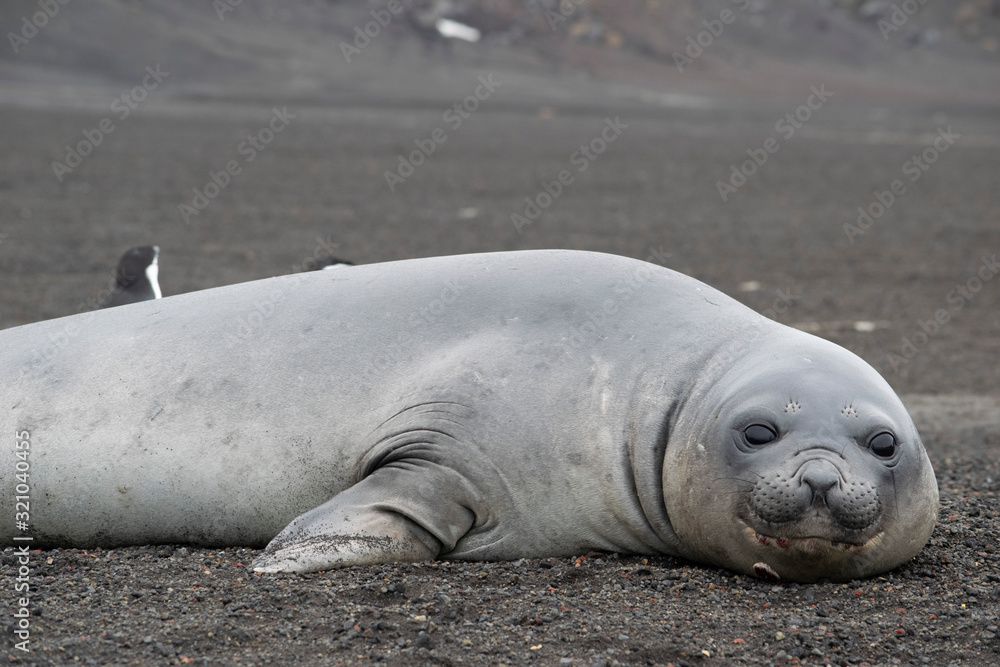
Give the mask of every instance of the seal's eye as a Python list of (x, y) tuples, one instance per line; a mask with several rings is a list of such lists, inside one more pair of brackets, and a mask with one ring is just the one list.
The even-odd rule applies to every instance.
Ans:
[(871, 439), (869, 446), (873, 453), (880, 457), (887, 458), (893, 456), (896, 450), (896, 441), (892, 434), (886, 432), (882, 432)]
[(753, 424), (744, 430), (745, 437), (748, 443), (752, 445), (761, 445), (766, 444), (772, 441), (777, 437), (775, 432), (770, 428), (766, 426), (758, 424)]

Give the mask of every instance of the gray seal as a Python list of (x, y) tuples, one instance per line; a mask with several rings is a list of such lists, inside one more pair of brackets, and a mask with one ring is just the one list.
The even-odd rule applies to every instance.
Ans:
[[(483, 560), (569, 556), (595, 549), (646, 555), (670, 554), (747, 573), (798, 581), (843, 580), (884, 572), (917, 555), (934, 528), (938, 495), (932, 468), (913, 423), (896, 395), (874, 369), (842, 347), (766, 319), (707, 285), (668, 269), (619, 256), (573, 251), (527, 251), (410, 260), (278, 277), (0, 330), (1, 405), (5, 433), (27, 434), (30, 447), (17, 451), (9, 438), (1, 453), (0, 538), (31, 534), (34, 546), (108, 547), (154, 543), (268, 546), (253, 565), (260, 572), (309, 572), (347, 565), (437, 558)], [(21, 450), (30, 465), (30, 528), (16, 529), (14, 468)]]

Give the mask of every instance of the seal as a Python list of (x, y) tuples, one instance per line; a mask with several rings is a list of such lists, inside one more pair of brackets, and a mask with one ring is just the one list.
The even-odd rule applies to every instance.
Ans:
[(160, 299), (162, 295), (158, 282), (158, 262), (159, 246), (139, 246), (128, 249), (121, 257), (115, 272), (114, 283), (106, 304), (102, 307), (109, 308), (149, 300)]
[[(704, 283), (652, 264), (613, 255), (550, 250), (430, 258), (295, 274), (0, 330), (0, 400), (5, 432), (29, 433), (31, 525), (15, 525), (17, 452), (9, 443), (1, 449), (0, 537), (31, 534), (35, 546), (109, 547), (155, 543), (267, 546), (253, 565), (260, 572), (309, 572), (340, 566), (438, 558), (488, 560), (566, 556), (598, 550), (650, 555), (669, 554), (750, 574), (799, 581), (852, 579), (887, 571), (918, 554), (934, 528), (938, 495), (932, 468), (913, 423), (897, 396), (873, 368), (842, 347), (766, 319)], [(248, 338), (230, 333), (239, 321), (250, 322)], [(32, 352), (45, 340), (54, 348), (40, 360)]]

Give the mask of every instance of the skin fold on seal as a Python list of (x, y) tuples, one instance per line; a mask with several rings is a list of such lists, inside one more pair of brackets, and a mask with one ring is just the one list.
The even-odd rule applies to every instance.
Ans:
[[(0, 405), (5, 442), (0, 444), (0, 539), (31, 535), (33, 546), (109, 547), (158, 543), (267, 547), (253, 565), (260, 572), (308, 572), (349, 565), (438, 558), (484, 560), (569, 556), (593, 550), (674, 555), (746, 573), (794, 581), (843, 580), (877, 574), (904, 563), (920, 551), (935, 525), (938, 495), (933, 471), (915, 427), (899, 399), (873, 368), (840, 346), (773, 322), (692, 278), (655, 265), (612, 255), (570, 251), (529, 251), (421, 259), (297, 274), (128, 305), (0, 331)], [(18, 461), (27, 462), (30, 511), (16, 506)]]

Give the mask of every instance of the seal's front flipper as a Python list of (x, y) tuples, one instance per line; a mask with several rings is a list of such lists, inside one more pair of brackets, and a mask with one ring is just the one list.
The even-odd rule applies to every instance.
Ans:
[(321, 505), (299, 516), (271, 541), (251, 567), (258, 572), (312, 572), (346, 566), (396, 562), (411, 562), (431, 559), (454, 548), (457, 542), (472, 526), (475, 520), (473, 512), (441, 491), (434, 464), (427, 469), (389, 466), (377, 470), (368, 477)]
[(253, 563), (253, 570), (259, 572), (312, 572), (346, 566), (402, 561), (418, 561), (432, 559), (440, 552), (440, 543), (431, 535), (409, 519), (391, 511), (356, 505), (349, 502), (340, 494), (330, 501), (298, 517), (276, 537)]

